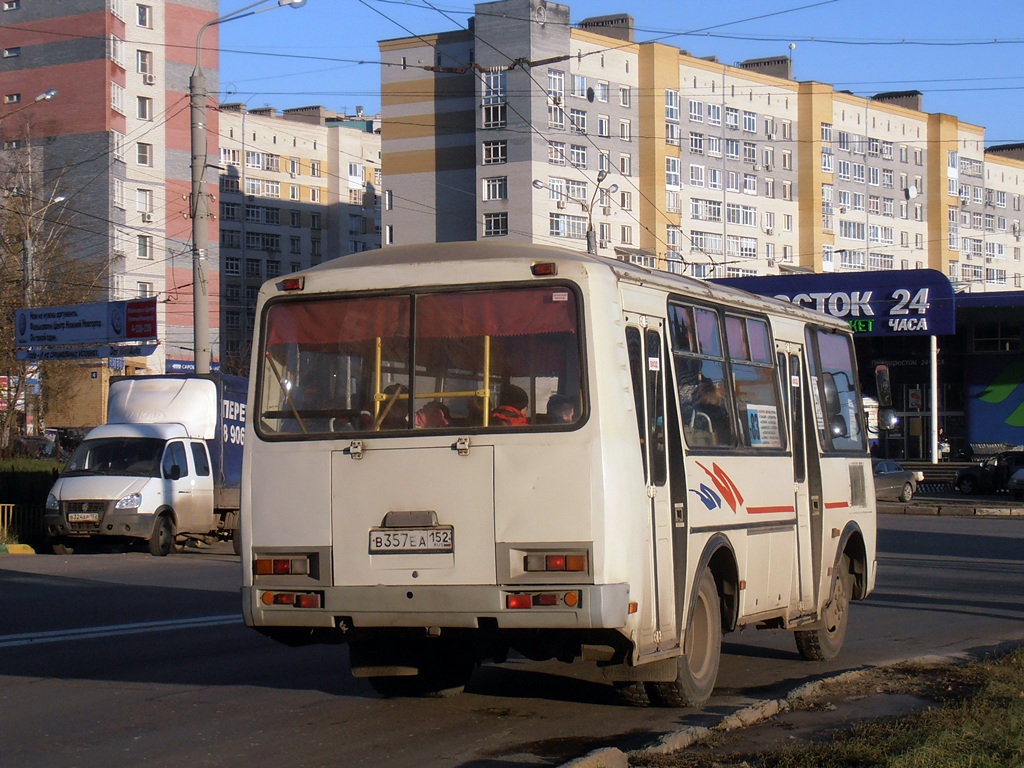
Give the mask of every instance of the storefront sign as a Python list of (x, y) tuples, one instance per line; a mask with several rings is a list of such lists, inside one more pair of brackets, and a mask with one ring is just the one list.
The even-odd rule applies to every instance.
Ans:
[(955, 333), (954, 293), (950, 282), (940, 271), (924, 269), (818, 274), (796, 274), (758, 277), (728, 278), (711, 281), (762, 295), (775, 297), (803, 307), (825, 313), (848, 322), (855, 334), (876, 336), (951, 335)]

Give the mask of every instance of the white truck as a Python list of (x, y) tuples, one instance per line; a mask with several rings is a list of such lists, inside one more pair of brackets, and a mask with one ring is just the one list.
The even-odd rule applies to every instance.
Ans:
[(107, 423), (91, 430), (69, 459), (46, 500), (45, 526), (55, 553), (68, 555), (88, 540), (146, 541), (151, 554), (161, 557), (173, 552), (179, 540), (232, 539), (236, 547), (247, 386), (245, 378), (225, 375), (168, 375), (114, 378), (110, 384)]

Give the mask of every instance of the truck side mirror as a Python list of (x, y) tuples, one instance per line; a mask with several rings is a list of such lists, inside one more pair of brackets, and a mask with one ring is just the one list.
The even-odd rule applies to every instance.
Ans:
[(892, 398), (890, 374), (888, 367), (882, 363), (875, 367), (876, 388), (879, 406), (877, 415), (878, 427), (880, 431), (890, 431), (896, 428), (898, 421), (893, 405)]

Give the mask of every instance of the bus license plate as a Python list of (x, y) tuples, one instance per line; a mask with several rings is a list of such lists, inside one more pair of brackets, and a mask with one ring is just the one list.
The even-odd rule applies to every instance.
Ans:
[(67, 517), (69, 523), (99, 523), (99, 513), (95, 512), (68, 512)]
[(371, 529), (369, 533), (369, 554), (444, 553), (452, 553), (454, 549), (454, 526), (439, 526), (427, 528), (394, 528), (390, 529), (380, 528)]

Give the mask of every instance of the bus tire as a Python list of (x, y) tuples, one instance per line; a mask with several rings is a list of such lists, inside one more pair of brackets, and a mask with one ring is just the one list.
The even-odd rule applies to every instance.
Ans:
[(677, 658), (677, 677), (675, 681), (646, 683), (646, 686), (653, 699), (663, 706), (672, 707), (697, 707), (703, 705), (711, 696), (717, 676), (720, 662), (722, 632), (721, 603), (714, 578), (709, 570), (705, 570), (698, 581), (696, 598), (684, 634), (684, 654)]
[(828, 661), (834, 659), (839, 653), (843, 644), (849, 620), (849, 608), (853, 585), (849, 557), (844, 554), (841, 559), (834, 578), (830, 600), (823, 611), (823, 625), (820, 629), (795, 631), (796, 647), (803, 658), (812, 661)]
[(641, 708), (651, 706), (651, 700), (644, 683), (637, 681), (629, 682), (615, 682), (614, 687), (615, 693), (618, 700), (622, 705)]
[(154, 556), (163, 557), (171, 553), (175, 547), (175, 533), (173, 524), (170, 518), (167, 514), (162, 514), (155, 524), (152, 536), (148, 540), (148, 549), (150, 554)]
[(420, 643), (416, 653), (419, 673), (411, 676), (377, 676), (368, 678), (369, 683), (378, 693), (387, 698), (406, 697), (450, 698), (462, 693), (472, 674), (475, 664), (474, 659), (462, 644), (433, 640)]

